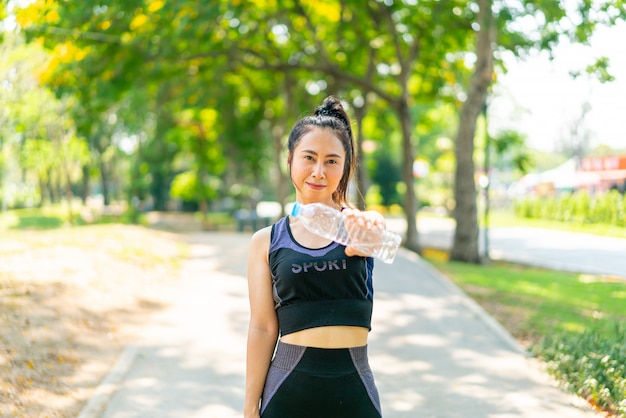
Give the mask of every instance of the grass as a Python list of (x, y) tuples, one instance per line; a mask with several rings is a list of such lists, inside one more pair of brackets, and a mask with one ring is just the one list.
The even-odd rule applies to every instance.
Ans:
[[(607, 224), (589, 224), (570, 222), (561, 222), (539, 219), (522, 218), (515, 215), (512, 210), (495, 210), (490, 212), (489, 217), (489, 227), (522, 227), (539, 228), (557, 230), (579, 233), (584, 233), (602, 236), (608, 236), (622, 238), (626, 238), (626, 228)], [(453, 218), (448, 217), (429, 212), (421, 211), (418, 214), (418, 218), (426, 218), (433, 217), (453, 221)], [(485, 222), (483, 213), (479, 213), (479, 224), (482, 229), (485, 225)], [(404, 217), (401, 213), (400, 215), (395, 214), (395, 216)]]
[(587, 399), (591, 404), (618, 417), (626, 417), (626, 326), (626, 281), (617, 278), (569, 273), (524, 266), (503, 262), (494, 262), (483, 265), (476, 265), (447, 261), (446, 254), (435, 250), (426, 250), (423, 256), (481, 305), (515, 337), (547, 364), (550, 371), (568, 389)]
[[(102, 214), (90, 221), (85, 220), (81, 215), (82, 204), (74, 203), (72, 215), (65, 205), (57, 205), (40, 208), (17, 209), (4, 212), (0, 212), (0, 230), (49, 230), (61, 228), (67, 226), (81, 226), (93, 224), (137, 224), (146, 226), (149, 224), (146, 213), (128, 210), (119, 214)], [(209, 213), (205, 220), (201, 213), (189, 214), (199, 225), (203, 223), (210, 229), (235, 229), (235, 219), (228, 213), (220, 212), (218, 213)]]
[[(522, 218), (518, 217), (511, 211), (502, 211), (491, 211), (489, 218), (489, 223), (490, 227), (503, 227), (518, 226), (540, 228), (569, 231), (567, 232), (585, 233), (603, 236), (609, 236), (621, 238), (626, 238), (626, 228), (607, 224), (590, 224), (558, 222), (546, 220)], [(482, 226), (484, 223), (482, 217), (480, 220)]]
[(591, 327), (595, 328), (607, 326), (615, 322), (626, 320), (626, 281), (608, 277), (584, 275), (542, 269), (501, 262), (493, 262), (487, 265), (476, 265), (442, 260), (438, 258), (429, 257), (427, 252), (426, 258), (440, 271), (448, 276), (478, 302), (500, 317), (515, 336), (533, 343), (538, 342), (542, 336), (563, 331), (581, 332)]
[(0, 229), (36, 229), (40, 230), (55, 229), (62, 226), (66, 223), (67, 218), (60, 208), (46, 208), (44, 209), (26, 209), (12, 210), (4, 213), (0, 213)]

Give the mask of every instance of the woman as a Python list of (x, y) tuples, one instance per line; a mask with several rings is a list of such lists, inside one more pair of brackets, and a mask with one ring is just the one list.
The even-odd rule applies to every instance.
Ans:
[[(270, 227), (257, 231), (251, 239), (248, 266), (248, 282), (251, 314), (248, 334), (247, 355), (245, 418), (351, 418), (381, 417), (379, 398), (367, 357), (367, 336), (371, 328), (373, 260), (350, 246), (346, 247), (315, 235), (307, 230), (297, 218), (286, 216)], [(288, 142), (288, 163), (297, 201), (303, 204), (318, 202), (343, 210), (351, 227), (376, 228), (384, 229), (384, 218), (376, 212), (348, 208), (347, 189), (356, 165), (350, 121), (338, 99), (329, 96), (313, 114), (298, 121), (291, 131)]]

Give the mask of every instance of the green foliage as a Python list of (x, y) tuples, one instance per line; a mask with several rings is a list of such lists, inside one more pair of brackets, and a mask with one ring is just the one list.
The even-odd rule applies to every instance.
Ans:
[(145, 224), (145, 216), (132, 207), (118, 213), (91, 213), (90, 208), (83, 206), (78, 202), (74, 202), (75, 209), (79, 212), (79, 216), (69, 213), (65, 205), (51, 205), (41, 208), (24, 208), (9, 210), (4, 213), (0, 212), (0, 232), (4, 229), (35, 230), (44, 230), (62, 228), (70, 225), (75, 227), (93, 224), (109, 224), (113, 223), (132, 224)]
[(626, 381), (626, 282), (600, 276), (582, 275), (521, 266), (508, 263), (494, 262), (480, 266), (463, 263), (441, 261), (425, 253), (426, 257), (441, 271), (445, 273), (488, 311), (516, 337), (526, 342), (541, 359), (545, 360), (550, 370), (566, 388), (589, 400), (605, 410), (611, 410), (625, 417)]
[[(433, 167), (453, 168), (452, 150), (437, 147), (440, 137), (452, 137), (457, 127), (456, 111), (466, 93), (472, 59), (475, 55), (476, 3), (469, 0), (401, 2), (347, 0), (318, 2), (194, 1), (133, 0), (98, 4), (52, 0), (34, 0), (16, 5), (17, 20), (31, 47), (44, 46), (46, 54), (33, 71), (18, 71), (34, 75), (33, 80), (64, 104), (55, 108), (34, 97), (15, 120), (27, 139), (48, 140), (37, 122), (37, 109), (52, 109), (51, 113), (71, 120), (70, 136), (86, 142), (91, 158), (64, 165), (41, 157), (37, 168), (28, 169), (30, 182), (58, 183), (59, 174), (46, 175), (45, 164), (64, 171), (72, 189), (87, 192), (90, 181), (96, 179), (107, 204), (110, 195), (125, 190), (129, 199), (154, 200), (156, 209), (165, 209), (176, 173), (193, 172), (200, 184), (215, 176), (225, 176), (224, 191), (238, 184), (248, 184), (254, 190), (284, 198), (289, 180), (278, 162), (284, 162), (284, 141), (291, 123), (329, 94), (335, 94), (364, 110), (363, 137), (390, 151), (390, 156), (402, 166), (402, 185), (378, 184), (387, 201), (393, 201), (395, 193), (413, 194), (410, 164), (415, 151)], [(599, 1), (592, 14), (590, 1), (581, 3), (580, 10), (567, 10), (555, 0), (542, 0), (522, 3), (492, 2), (500, 36), (498, 48), (517, 52), (553, 47), (561, 35), (585, 41), (599, 22), (610, 24), (622, 14), (619, 1)], [(446, 202), (451, 199), (441, 192), (452, 184), (450, 173), (446, 171), (429, 185)], [(518, 22), (541, 22), (532, 31)], [(133, 138), (133, 148), (121, 149), (128, 138)], [(364, 152), (364, 166), (375, 165)], [(513, 162), (522, 168), (528, 162), (518, 158)], [(608, 68), (605, 62), (598, 61), (597, 69)], [(577, 22), (576, 28), (565, 25), (568, 20)]]
[(54, 216), (36, 215), (23, 215), (18, 217), (18, 221), (17, 224), (13, 225), (11, 229), (33, 229), (37, 230), (54, 229), (58, 228), (64, 225), (65, 222), (59, 217)]
[(215, 177), (208, 177), (201, 181), (197, 177), (196, 173), (188, 171), (177, 175), (174, 179), (170, 191), (171, 198), (180, 199), (187, 202), (197, 202), (203, 199), (212, 200), (217, 197), (221, 187), (221, 182), (219, 178)]
[(177, 175), (174, 179), (171, 186), (170, 193), (171, 197), (181, 199), (185, 201), (191, 201), (196, 200), (197, 196), (196, 190), (198, 182), (196, 177), (194, 173), (190, 172), (186, 172)]
[(491, 144), (493, 145), (495, 153), (498, 157), (496, 163), (497, 164), (507, 163), (515, 168), (520, 174), (525, 174), (533, 167), (534, 163), (533, 159), (525, 145), (525, 136), (516, 131), (506, 130), (499, 133), (495, 136), (491, 138)]
[(387, 152), (383, 151), (375, 153), (373, 159), (375, 164), (371, 178), (379, 187), (379, 191), (381, 198), (380, 204), (384, 206), (390, 206), (393, 204), (401, 204), (401, 197), (398, 191), (397, 185), (401, 180), (401, 171), (400, 164)]
[(28, 208), (11, 210), (0, 214), (0, 229), (20, 229), (41, 230), (54, 229), (59, 228), (67, 224), (68, 220), (67, 216), (67, 212), (60, 207), (49, 207), (44, 209)]
[(623, 322), (608, 325), (603, 328), (591, 328), (580, 333), (564, 332), (547, 335), (537, 346), (535, 351), (546, 363), (550, 372), (556, 376), (568, 389), (596, 405), (621, 417), (626, 416), (626, 328)]
[(605, 224), (620, 227), (626, 227), (626, 197), (615, 190), (592, 197), (584, 190), (580, 190), (573, 193), (539, 198), (535, 197), (525, 198), (515, 202), (515, 214), (521, 218), (542, 219), (580, 224)]

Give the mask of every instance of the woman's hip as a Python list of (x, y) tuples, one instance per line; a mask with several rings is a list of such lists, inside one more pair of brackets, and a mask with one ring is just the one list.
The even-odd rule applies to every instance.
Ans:
[(358, 416), (364, 418), (381, 417), (379, 396), (368, 361), (367, 346), (334, 349), (306, 347), (279, 342), (267, 376), (261, 407), (263, 418), (298, 416), (298, 417), (335, 417)]

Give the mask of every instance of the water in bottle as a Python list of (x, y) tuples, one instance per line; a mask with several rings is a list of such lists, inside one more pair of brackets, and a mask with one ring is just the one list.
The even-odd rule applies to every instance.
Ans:
[(296, 202), (293, 207), (291, 215), (299, 218), (308, 230), (322, 237), (330, 239), (343, 245), (350, 245), (364, 253), (388, 263), (392, 263), (401, 242), (401, 236), (393, 232), (376, 228), (364, 228), (344, 222), (344, 216), (342, 212), (331, 207), (321, 203), (303, 204)]

